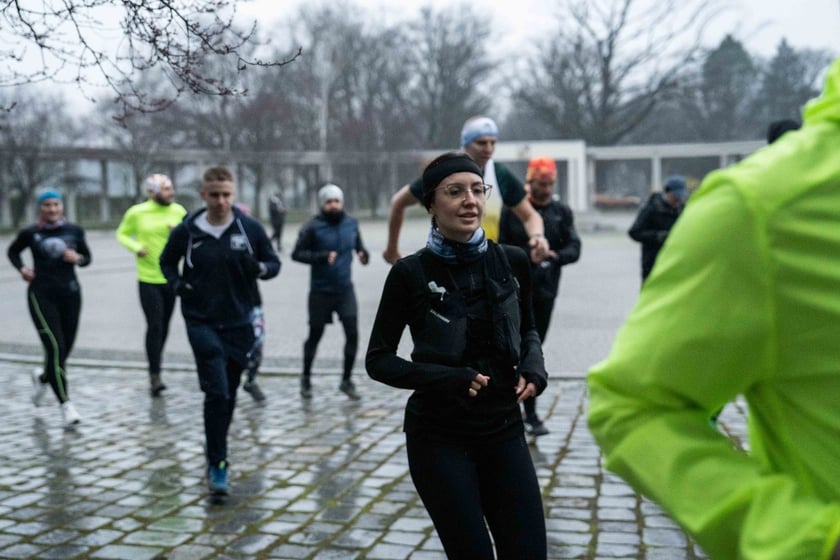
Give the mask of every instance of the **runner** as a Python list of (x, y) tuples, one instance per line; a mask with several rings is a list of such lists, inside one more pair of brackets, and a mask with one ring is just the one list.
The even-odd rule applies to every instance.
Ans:
[(116, 236), (118, 241), (136, 256), (136, 263), (140, 301), (147, 325), (145, 341), (151, 395), (157, 398), (166, 387), (161, 378), (162, 354), (175, 304), (175, 294), (160, 270), (159, 257), (168, 239), (171, 230), (182, 221), (188, 211), (174, 200), (175, 190), (170, 178), (162, 174), (153, 174), (146, 179), (145, 186), (148, 198), (145, 202), (132, 206), (125, 213), (117, 229)]
[[(65, 429), (72, 429), (82, 420), (70, 399), (65, 363), (72, 349), (76, 337), (81, 307), (81, 290), (75, 272), (75, 267), (90, 265), (91, 256), (82, 227), (65, 221), (62, 197), (57, 191), (49, 190), (38, 196), (39, 218), (37, 223), (20, 231), (8, 249), (8, 257), (28, 286), (27, 295), (29, 311), (45, 351), (44, 372), (33, 371), (33, 403), (40, 407), (48, 383), (59, 401)], [(33, 267), (25, 266), (20, 254), (27, 248), (31, 251)]]

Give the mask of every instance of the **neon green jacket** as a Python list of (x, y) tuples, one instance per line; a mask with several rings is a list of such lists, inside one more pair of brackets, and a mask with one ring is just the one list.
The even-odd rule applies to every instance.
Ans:
[[(606, 458), (606, 466), (659, 504), (691, 533), (711, 557), (765, 560), (828, 559), (840, 535), (840, 58), (831, 66), (824, 94), (805, 106), (803, 128), (764, 148), (737, 165), (709, 175), (673, 229), (637, 302), (606, 360), (595, 366), (589, 374), (590, 400), (589, 425)], [(735, 450), (729, 440), (710, 426), (709, 415), (741, 393), (749, 402), (750, 455)]]
[(117, 240), (124, 246), (136, 255), (142, 248), (148, 252), (144, 257), (136, 256), (138, 281), (155, 284), (165, 284), (166, 280), (160, 270), (159, 258), (168, 239), (171, 229), (180, 223), (187, 212), (182, 205), (175, 203), (165, 206), (150, 199), (142, 203), (130, 207), (124, 215), (116, 233)]

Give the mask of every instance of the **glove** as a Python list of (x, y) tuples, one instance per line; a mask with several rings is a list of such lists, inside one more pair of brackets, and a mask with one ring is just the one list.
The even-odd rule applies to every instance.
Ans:
[(246, 275), (254, 278), (259, 277), (263, 270), (260, 262), (256, 260), (253, 256), (248, 253), (243, 253), (240, 259), (240, 264)]

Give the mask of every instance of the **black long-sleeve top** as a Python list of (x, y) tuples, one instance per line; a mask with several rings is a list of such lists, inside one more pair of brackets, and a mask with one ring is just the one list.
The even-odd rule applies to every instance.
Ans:
[[(558, 291), (562, 267), (578, 261), (580, 256), (582, 244), (574, 225), (574, 216), (569, 206), (558, 200), (553, 200), (543, 206), (533, 206), (543, 219), (545, 236), (551, 250), (555, 252), (556, 256), (536, 264), (532, 264), (532, 279), (535, 290), (540, 290), (544, 297), (555, 298)], [(499, 232), (499, 242), (518, 246), (528, 251), (530, 238), (521, 221), (508, 207), (502, 209)]]
[[(35, 277), (31, 284), (31, 288), (68, 289), (77, 290), (78, 285), (75, 270), (76, 266), (87, 266), (92, 260), (90, 250), (86, 242), (84, 230), (76, 224), (65, 222), (58, 225), (35, 224), (21, 230), (8, 248), (7, 255), (13, 266), (19, 270), (25, 266), (21, 254), (28, 247), (32, 254)], [(63, 252), (68, 248), (76, 251), (83, 258), (75, 264), (63, 261)]]
[[(519, 248), (504, 246), (504, 250), (520, 288), (519, 298), (521, 346), (519, 363), (516, 367), (506, 364), (502, 351), (493, 345), (491, 311), (486, 288), (487, 276), (486, 255), (474, 262), (466, 264), (448, 264), (429, 252), (425, 260), (421, 259), (424, 279), (419, 280), (404, 258), (397, 262), (388, 274), (370, 338), (366, 361), (367, 373), (374, 379), (395, 387), (414, 390), (407, 403), (404, 428), (407, 433), (420, 435), (437, 440), (460, 443), (476, 441), (501, 440), (522, 431), (522, 422), (515, 392), (519, 374), (535, 384), (539, 393), (546, 387), (547, 380), (540, 343), (535, 329), (531, 304), (530, 266), (527, 255)], [(425, 361), (413, 351), (411, 362), (396, 355), (399, 342), (406, 325), (410, 327), (413, 336), (422, 330), (428, 298), (441, 297), (427, 287), (429, 282), (464, 296), (467, 311), (466, 346), (460, 363), (448, 364)], [(474, 397), (468, 397), (468, 389), (477, 372), (491, 377), (489, 384)]]

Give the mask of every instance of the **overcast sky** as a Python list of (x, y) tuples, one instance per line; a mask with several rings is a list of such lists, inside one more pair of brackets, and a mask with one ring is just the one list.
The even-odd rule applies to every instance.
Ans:
[[(840, 55), (840, 0), (722, 0), (728, 8), (718, 19), (709, 37), (710, 46), (715, 46), (727, 32), (733, 32), (749, 51), (764, 55), (772, 55), (783, 36), (795, 48), (811, 47), (827, 49)], [(523, 44), (537, 31), (550, 32), (556, 19), (556, 3), (549, 0), (470, 0), (470, 4), (491, 14), (497, 31), (506, 30), (505, 36), (497, 44), (505, 48)], [(395, 0), (354, 0), (355, 4), (371, 9), (386, 24), (417, 13), (419, 6), (430, 4), (436, 7), (443, 7), (456, 3), (451, 0), (431, 0), (417, 1)], [(317, 4), (317, 0), (244, 0), (240, 7), (240, 13), (257, 19), (263, 29), (274, 19), (294, 12), (303, 1)]]

